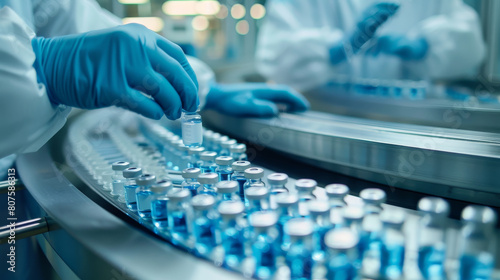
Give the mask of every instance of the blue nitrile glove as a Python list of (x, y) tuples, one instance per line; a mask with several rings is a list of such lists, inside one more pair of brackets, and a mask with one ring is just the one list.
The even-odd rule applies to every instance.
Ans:
[(423, 38), (411, 39), (403, 35), (385, 35), (377, 39), (375, 45), (368, 50), (368, 54), (377, 55), (383, 53), (399, 57), (404, 60), (419, 60), (423, 59), (426, 55), (428, 51), (429, 47), (427, 40)]
[(272, 85), (261, 83), (249, 83), (245, 84), (214, 84), (207, 96), (205, 109), (213, 109), (227, 115), (245, 117), (270, 117), (278, 114), (278, 109), (275, 103), (281, 103), (287, 105), (287, 111), (291, 111), (295, 112), (306, 111), (309, 107), (308, 101), (299, 93), (288, 87), (279, 85)]
[[(87, 109), (91, 109), (116, 105), (133, 111), (150, 118), (159, 119), (165, 114), (169, 119), (178, 119), (181, 115), (181, 108), (194, 112), (199, 104), (197, 91), (198, 86), (195, 74), (181, 49), (171, 42), (141, 25), (131, 24), (75, 35), (50, 38), (36, 38), (31, 41), (36, 57), (34, 65), (37, 72), (38, 81), (45, 84), (50, 101), (54, 104), (60, 104)], [(141, 93), (149, 95), (152, 99), (147, 97)]]
[(369, 40), (374, 37), (376, 30), (392, 16), (397, 12), (399, 5), (395, 3), (388, 3), (384, 2), (382, 3), (378, 3), (371, 6), (364, 11), (360, 19), (356, 25), (356, 29), (348, 35), (339, 43), (335, 45), (329, 50), (331, 64), (337, 64), (345, 60), (349, 55), (357, 53), (362, 46)]

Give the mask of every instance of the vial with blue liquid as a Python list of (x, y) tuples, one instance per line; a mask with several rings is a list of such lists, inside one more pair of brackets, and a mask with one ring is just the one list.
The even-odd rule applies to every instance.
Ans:
[(118, 196), (118, 201), (123, 202), (125, 202), (125, 191), (124, 187), (126, 179), (123, 176), (123, 171), (131, 166), (130, 165), (129, 163), (124, 161), (117, 161), (112, 164), (112, 170), (115, 172), (112, 178), (112, 188), (111, 195)]
[(308, 201), (317, 199), (313, 192), (316, 189), (317, 183), (315, 180), (309, 179), (300, 179), (296, 181), (295, 186), (296, 189), (299, 197), (299, 210), (302, 216), (307, 216), (308, 214), (307, 205), (306, 205)]
[(491, 279), (495, 264), (495, 248), (497, 248), (497, 242), (495, 234), (495, 226), (497, 218), (496, 213), (490, 208), (485, 206), (469, 205), (462, 212), (462, 219), (463, 225), (461, 232), (460, 264), (460, 280), (472, 279), (485, 280)]
[[(362, 232), (362, 223), (365, 213), (363, 208), (359, 206), (347, 206), (343, 208), (343, 218), (344, 224), (339, 228), (347, 228), (351, 230), (358, 238), (358, 240)], [(356, 259), (354, 259), (353, 264), (356, 270), (361, 269), (363, 258), (362, 260), (363, 254), (363, 248), (359, 248), (361, 247), (357, 245), (356, 250), (357, 250)], [(337, 227), (334, 228), (337, 229)]]
[(445, 270), (446, 252), (446, 245), (445, 241), (446, 235), (446, 221), (449, 211), (449, 205), (444, 199), (435, 197), (425, 197), (420, 200), (418, 204), (418, 209), (424, 216), (420, 219), (418, 237), (418, 266), (424, 279), (447, 279)]
[(167, 194), (171, 190), (173, 186), (171, 181), (166, 180), (159, 181), (151, 187), (151, 191), (153, 194), (151, 205), (151, 215), (153, 223), (157, 228), (163, 230), (168, 228), (168, 216), (167, 211), (168, 203), (169, 199)]
[(202, 164), (202, 162), (200, 158), (201, 153), (205, 151), (205, 148), (203, 147), (192, 147), (188, 149), (189, 159), (188, 167), (191, 168), (200, 168)]
[(191, 194), (190, 190), (173, 188), (168, 193), (169, 201), (167, 206), (168, 222), (168, 227), (174, 243), (178, 243), (185, 244), (189, 242), (192, 231), (193, 210), (190, 202), (191, 198)]
[(255, 268), (254, 277), (258, 279), (271, 279), (276, 271), (276, 258), (279, 252), (277, 247), (276, 240), (278, 233), (275, 227), (277, 220), (277, 215), (272, 211), (263, 211), (261, 212), (253, 212), (249, 217), (250, 226), (252, 227), (252, 253), (255, 264)]
[(215, 184), (217, 195), (217, 199), (218, 203), (220, 203), (224, 201), (241, 201), (241, 200), (237, 193), (239, 188), (239, 186), (237, 182), (233, 181), (221, 181)]
[(244, 201), (244, 184), (245, 184), (247, 180), (245, 177), (244, 171), (250, 167), (250, 162), (246, 161), (235, 161), (237, 162), (233, 162), (232, 167), (234, 173), (232, 174), (231, 179), (232, 181), (236, 181), (238, 183), (239, 187), (238, 195), (239, 195), (242, 201)]
[(333, 229), (328, 232), (325, 237), (325, 243), (328, 248), (327, 256), (328, 256), (326, 280), (349, 280), (358, 279), (358, 270), (354, 265), (355, 261), (358, 257), (356, 247), (359, 241), (358, 237), (350, 228), (342, 228), (338, 229)]
[(247, 148), (245, 144), (237, 144), (230, 147), (230, 155), (233, 159), (235, 161), (247, 161), (248, 159), (247, 155), (246, 154), (246, 150)]
[(301, 217), (299, 211), (298, 205), (299, 199), (297, 195), (292, 193), (282, 193), (277, 195), (276, 195), (275, 199), (277, 207), (276, 211), (279, 217), (276, 227), (278, 231), (277, 243), (280, 244), (280, 249), (282, 252), (286, 252), (290, 245), (290, 238), (284, 234), (284, 227), (287, 221), (293, 218), (297, 218)]
[(204, 193), (202, 194), (207, 194), (211, 195), (215, 197), (217, 196), (217, 193), (215, 185), (218, 181), (219, 183), (219, 178), (217, 174), (215, 173), (203, 173), (198, 176), (198, 181), (201, 185), (201, 187), (197, 194), (199, 194)]
[(402, 210), (394, 209), (383, 211), (380, 217), (383, 224), (383, 228), (381, 238), (382, 244), (380, 262), (380, 270), (379, 275), (385, 279), (400, 279), (403, 275), (403, 269), (405, 258), (405, 236), (402, 229), (405, 219), (405, 214)]
[(202, 172), (202, 173), (215, 172), (217, 166), (215, 163), (215, 158), (217, 157), (217, 153), (210, 151), (206, 151), (200, 154), (200, 159), (202, 162), (200, 168)]
[(380, 214), (382, 210), (382, 205), (386, 200), (386, 195), (383, 190), (375, 188), (368, 188), (360, 191), (360, 196), (364, 204), (363, 208), (365, 213), (362, 224), (362, 229), (360, 234), (358, 247), (362, 258), (366, 256), (371, 258), (380, 259), (381, 249), (381, 241), (382, 223), (380, 219)]
[(218, 211), (221, 217), (220, 229), (222, 246), (224, 250), (224, 266), (232, 268), (237, 268), (246, 257), (245, 252), (245, 226), (242, 221), (242, 215), (245, 209), (244, 204), (240, 201), (231, 200), (221, 201), (218, 207)]
[(237, 141), (233, 139), (230, 139), (226, 141), (220, 143), (221, 149), (219, 152), (219, 156), (231, 156), (231, 152), (230, 151), (231, 147), (237, 145)]
[(231, 176), (234, 172), (231, 166), (233, 162), (233, 161), (232, 157), (228, 156), (220, 156), (215, 159), (217, 166), (215, 173), (216, 172), (217, 173), (219, 177), (219, 181), (226, 181), (231, 180)]
[(304, 218), (292, 218), (285, 225), (285, 233), (290, 237), (291, 243), (285, 257), (285, 261), (290, 271), (290, 279), (297, 280), (308, 280), (312, 279), (313, 261), (313, 242), (312, 237), (314, 225), (310, 219)]
[(254, 186), (265, 186), (264, 181), (263, 183), (262, 178), (264, 175), (264, 171), (262, 168), (254, 167), (249, 167), (251, 168), (247, 168), (244, 172), (244, 175), (246, 179), (246, 181), (243, 186), (243, 190), (245, 198), (244, 197), (245, 206), (248, 206), (248, 202), (246, 196), (246, 190), (251, 187)]
[(312, 200), (307, 203), (309, 215), (314, 224), (313, 237), (313, 241), (314, 259), (317, 261), (323, 261), (325, 258), (325, 253), (327, 250), (324, 240), (326, 234), (329, 230), (333, 228), (330, 218), (330, 206), (327, 201), (319, 200)]
[(138, 186), (136, 189), (136, 193), (137, 209), (139, 216), (144, 219), (148, 219), (151, 218), (151, 202), (153, 197), (153, 193), (151, 191), (151, 186), (156, 183), (156, 176), (149, 174), (144, 174), (137, 177), (136, 182)]
[(269, 197), (269, 193), (268, 189), (264, 186), (253, 186), (247, 189), (246, 190), (246, 197), (248, 202), (246, 213), (249, 214), (260, 211), (269, 210), (270, 210)]
[(343, 210), (347, 205), (345, 201), (345, 197), (349, 194), (349, 187), (343, 184), (330, 184), (325, 187), (325, 191), (327, 195), (331, 210), (330, 209), (330, 214), (331, 220), (335, 227), (340, 227), (344, 223), (343, 216)]
[(183, 189), (186, 189), (190, 191), (192, 196), (196, 195), (201, 185), (198, 181), (198, 178), (202, 171), (198, 168), (187, 168), (182, 171), (182, 176), (184, 180), (181, 185)]
[(125, 197), (127, 208), (133, 211), (137, 211), (136, 188), (138, 187), (136, 183), (136, 178), (142, 175), (142, 170), (141, 168), (133, 167), (129, 167), (123, 171), (123, 177), (126, 178), (125, 187), (124, 185), (125, 191)]
[(277, 195), (281, 193), (288, 193), (288, 189), (286, 187), (286, 183), (288, 182), (288, 178), (287, 174), (281, 173), (274, 173), (267, 176), (267, 181), (269, 186), (270, 192), (270, 198), (271, 208), (276, 210), (277, 206), (275, 200), (276, 195)]
[(216, 200), (214, 196), (206, 194), (200, 194), (192, 198), (191, 203), (194, 211), (193, 230), (195, 241), (195, 249), (198, 254), (204, 256), (208, 256), (217, 245), (217, 239), (218, 221), (219, 217), (215, 208)]
[(196, 112), (188, 112), (183, 110), (181, 118), (182, 139), (185, 146), (192, 147), (198, 147), (202, 145), (203, 139), (203, 133), (202, 120), (200, 115)]

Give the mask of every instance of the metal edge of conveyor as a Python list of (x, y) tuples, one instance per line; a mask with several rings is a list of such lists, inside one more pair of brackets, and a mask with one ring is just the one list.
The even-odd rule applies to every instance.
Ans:
[(142, 279), (238, 279), (242, 276), (219, 268), (210, 263), (175, 248), (167, 243), (154, 238), (139, 230), (135, 229), (122, 220), (106, 211), (79, 191), (75, 186), (71, 184), (55, 166), (46, 145), (37, 152), (19, 156), (17, 163), (20, 177), (25, 184), (26, 188), (39, 205), (54, 221), (61, 228), (43, 234), (44, 239), (38, 238), (39, 242), (47, 241), (53, 250), (78, 277), (84, 279)]
[(296, 115), (284, 113), (277, 117), (268, 119), (242, 118), (229, 117), (209, 110), (204, 115), (204, 121), (209, 127), (237, 138), (246, 140), (259, 146), (270, 148), (313, 165), (350, 176), (408, 190), (494, 206), (500, 206), (500, 184), (492, 175), (500, 169), (500, 137), (493, 133), (460, 131), (451, 129), (368, 120), (316, 112), (305, 113)]

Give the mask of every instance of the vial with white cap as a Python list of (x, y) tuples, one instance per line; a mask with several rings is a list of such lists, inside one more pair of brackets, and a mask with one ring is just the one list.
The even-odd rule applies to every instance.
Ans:
[(216, 197), (217, 195), (215, 184), (219, 181), (219, 176), (215, 173), (203, 173), (198, 176), (198, 181), (201, 185), (203, 187), (199, 190), (198, 194), (205, 193), (203, 194), (208, 194), (213, 196)]
[[(364, 216), (364, 209), (359, 206), (347, 206), (343, 208), (343, 217), (345, 228), (349, 228), (359, 238), (362, 231), (362, 223)], [(357, 257), (353, 264), (356, 269), (360, 269), (362, 262), (363, 248), (357, 245)]]
[(327, 195), (331, 210), (330, 213), (332, 222), (336, 225), (342, 226), (343, 221), (343, 208), (347, 206), (345, 201), (345, 197), (349, 194), (349, 187), (343, 184), (330, 184), (325, 187), (325, 191)]
[(383, 224), (383, 229), (381, 239), (382, 243), (380, 263), (380, 271), (379, 275), (385, 279), (400, 279), (403, 274), (403, 267), (405, 259), (405, 236), (402, 229), (405, 219), (405, 214), (402, 210), (396, 209), (389, 210), (386, 210), (381, 213), (380, 218)]
[(289, 237), (285, 235), (284, 231), (284, 227), (287, 221), (293, 218), (299, 218), (300, 216), (298, 206), (299, 199), (296, 194), (288, 193), (283, 193), (276, 195), (277, 213), (279, 217), (277, 224), (277, 229), (279, 234), (277, 238), (277, 242), (280, 246), (281, 251), (286, 252), (290, 245), (290, 241)]
[(364, 203), (364, 208), (365, 216), (362, 223), (362, 230), (359, 237), (359, 245), (358, 243), (359, 250), (362, 254), (363, 258), (366, 253), (375, 258), (380, 258), (382, 225), (379, 214), (382, 210), (382, 205), (386, 200), (386, 195), (383, 190), (375, 188), (366, 188), (359, 193)]
[(226, 141), (220, 143), (221, 149), (219, 152), (219, 156), (229, 156), (231, 155), (230, 150), (231, 147), (237, 145), (237, 141), (233, 139), (230, 139)]
[(253, 186), (247, 189), (246, 190), (246, 197), (248, 201), (248, 206), (245, 208), (247, 209), (246, 213), (249, 214), (259, 211), (270, 210), (269, 203), (269, 193), (268, 189), (264, 186)]
[(181, 184), (182, 188), (184, 189), (188, 189), (191, 193), (192, 197), (196, 195), (201, 185), (198, 181), (198, 178), (202, 171), (198, 168), (187, 168), (182, 171), (182, 176), (184, 180)]
[(462, 215), (463, 226), (461, 230), (460, 277), (461, 280), (470, 279), (491, 279), (495, 264), (495, 249), (496, 248), (495, 226), (497, 218), (496, 213), (490, 208), (485, 206), (469, 205), (462, 211)]
[(205, 151), (200, 154), (200, 159), (202, 162), (200, 169), (201, 169), (202, 173), (213, 172), (215, 172), (215, 170), (217, 167), (217, 165), (215, 163), (215, 159), (218, 153), (210, 151)]
[(290, 270), (290, 279), (312, 279), (312, 269), (313, 265), (312, 252), (313, 251), (312, 238), (313, 230), (314, 226), (312, 220), (305, 218), (292, 218), (285, 225), (285, 233), (290, 237), (291, 243), (285, 257), (285, 261)]
[(233, 181), (219, 181), (221, 182), (217, 182), (215, 186), (217, 191), (217, 199), (218, 203), (220, 203), (224, 201), (235, 201), (233, 200), (241, 201), (241, 200), (237, 193), (239, 188), (239, 186), (237, 182)]
[(215, 172), (217, 173), (219, 177), (219, 181), (226, 181), (231, 180), (231, 175), (233, 174), (233, 170), (231, 166), (233, 162), (233, 161), (232, 157), (228, 156), (220, 156), (215, 159), (215, 160), (217, 167)]
[(250, 167), (250, 162), (246, 161), (237, 161), (232, 163), (232, 168), (234, 173), (232, 174), (231, 179), (232, 181), (236, 181), (238, 183), (239, 187), (238, 195), (239, 195), (242, 201), (244, 201), (244, 184), (246, 183), (247, 179), (245, 178), (244, 171)]
[(138, 186), (136, 189), (136, 193), (137, 209), (138, 213), (141, 218), (147, 219), (151, 218), (151, 202), (153, 197), (153, 193), (151, 191), (151, 186), (156, 183), (156, 177), (151, 174), (144, 174), (137, 177), (136, 182)]
[(307, 204), (308, 211), (311, 219), (314, 223), (313, 245), (314, 255), (314, 259), (321, 262), (325, 257), (325, 253), (327, 249), (324, 240), (326, 233), (333, 227), (330, 218), (330, 206), (327, 201), (319, 200), (311, 200)]
[(190, 237), (192, 231), (191, 224), (192, 226), (193, 210), (190, 202), (191, 198), (191, 191), (184, 189), (180, 189), (172, 188), (168, 193), (169, 201), (167, 206), (168, 222), (170, 233), (173, 239), (174, 243), (179, 242), (184, 243), (188, 241)]
[(446, 257), (446, 245), (445, 241), (446, 235), (446, 221), (449, 211), (449, 205), (444, 199), (435, 197), (425, 197), (420, 200), (418, 204), (418, 209), (423, 215), (420, 221), (418, 236), (418, 265), (423, 278), (428, 279), (446, 279), (445, 263)]
[(261, 279), (271, 279), (276, 270), (276, 258), (279, 253), (276, 242), (277, 234), (278, 234), (275, 226), (277, 222), (277, 215), (272, 211), (263, 211), (261, 212), (255, 212), (249, 215), (249, 219), (250, 225), (253, 229), (252, 242), (252, 253), (255, 263), (255, 270), (254, 277)]
[(222, 246), (224, 250), (224, 264), (226, 267), (235, 268), (245, 259), (245, 226), (241, 221), (241, 217), (245, 209), (244, 204), (240, 201), (221, 201), (218, 207), (218, 211), (221, 217), (221, 234)]
[(233, 159), (235, 161), (247, 161), (248, 159), (246, 152), (247, 148), (245, 144), (237, 144), (230, 147), (230, 155)]
[(112, 189), (111, 194), (118, 197), (119, 202), (124, 202), (125, 194), (124, 196), (125, 191), (124, 187), (125, 183), (125, 179), (123, 176), (123, 170), (124, 170), (130, 166), (130, 163), (123, 161), (117, 161), (112, 164), (112, 170), (115, 172), (112, 179), (113, 179), (112, 184)]
[(171, 181), (166, 180), (159, 181), (151, 187), (151, 191), (153, 194), (151, 205), (151, 215), (154, 225), (161, 230), (168, 228), (168, 221), (167, 208), (169, 199), (167, 194), (171, 190), (173, 186)]
[(217, 241), (216, 234), (217, 228), (218, 214), (215, 209), (216, 200), (214, 196), (206, 194), (199, 194), (192, 198), (191, 203), (194, 211), (193, 230), (195, 241), (195, 249), (198, 254), (204, 256), (208, 255), (217, 245)]
[(182, 139), (185, 145), (189, 147), (198, 147), (202, 145), (203, 139), (203, 132), (202, 121), (201, 117), (198, 113), (198, 111), (194, 112), (188, 112), (184, 110), (183, 111), (181, 118)]
[(123, 171), (123, 177), (126, 178), (125, 187), (124, 185), (125, 191), (125, 197), (127, 208), (133, 211), (137, 211), (136, 188), (138, 187), (136, 183), (136, 178), (140, 176), (142, 174), (142, 170), (141, 168), (133, 167), (129, 167)]
[(288, 181), (288, 175), (283, 173), (274, 173), (267, 176), (267, 180), (270, 190), (270, 198), (271, 208), (276, 209), (277, 206), (275, 200), (275, 196), (281, 193), (287, 193), (288, 189), (286, 188), (286, 184)]
[(300, 179), (295, 182), (295, 187), (297, 191), (299, 198), (299, 211), (303, 217), (309, 215), (306, 203), (311, 200), (315, 200), (316, 198), (313, 192), (316, 188), (317, 187), (317, 183), (315, 180), (311, 179)]
[(264, 181), (263, 183), (262, 178), (264, 175), (264, 170), (261, 168), (255, 167), (251, 167), (246, 169), (245, 168), (244, 175), (246, 179), (246, 182), (244, 183), (243, 190), (245, 198), (244, 197), (245, 206), (248, 206), (248, 202), (246, 196), (246, 190), (251, 187), (254, 186), (265, 186)]
[(214, 139), (214, 144), (211, 150), (212, 150), (218, 153), (219, 154), (222, 148), (221, 145), (222, 143), (227, 141), (230, 140), (228, 136), (219, 135), (219, 137), (216, 137), (215, 141)]
[(333, 229), (328, 232), (325, 237), (325, 243), (328, 248), (328, 258), (326, 279), (342, 279), (344, 280), (357, 279), (357, 270), (353, 264), (358, 257), (356, 247), (359, 240), (357, 235), (353, 231), (348, 228), (341, 228), (339, 229)]
[(192, 147), (188, 149), (189, 158), (190, 156), (188, 167), (191, 168), (200, 168), (202, 164), (202, 162), (200, 158), (201, 153), (205, 151), (205, 148), (201, 147)]

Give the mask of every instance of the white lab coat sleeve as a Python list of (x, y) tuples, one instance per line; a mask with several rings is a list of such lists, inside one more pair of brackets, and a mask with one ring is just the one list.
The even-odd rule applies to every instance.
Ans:
[(122, 24), (121, 19), (104, 9), (100, 7), (98, 3), (94, 0), (52, 0), (50, 1), (38, 1), (38, 4), (34, 6), (34, 25), (38, 36), (51, 37), (64, 35), (81, 33), (90, 31), (112, 27)]
[(199, 103), (199, 108), (202, 109), (206, 103), (206, 98), (209, 92), (211, 87), (215, 82), (215, 75), (209, 66), (200, 60), (194, 57), (187, 56), (188, 61), (191, 66), (195, 72), (197, 79), (199, 87), (198, 92), (200, 104)]
[(50, 103), (44, 85), (37, 82), (36, 70), (32, 67), (36, 57), (32, 49), (31, 40), (36, 35), (11, 8), (5, 7), (0, 10), (0, 62), (0, 108), (0, 130), (2, 134), (0, 141), (0, 158), (15, 153), (34, 152), (44, 144), (63, 126), (71, 109), (65, 106), (55, 106)]
[(442, 8), (446, 12), (429, 18), (421, 22), (416, 28), (415, 32), (410, 32), (409, 36), (422, 37), (428, 41), (429, 47), (428, 53), (419, 68), (421, 73), (414, 73), (419, 76), (427, 76), (431, 79), (445, 79), (461, 77), (468, 77), (477, 74), (478, 69), (484, 58), (486, 52), (481, 30), (479, 19), (475, 11), (460, 0), (443, 1)]
[(335, 43), (340, 43), (343, 37), (343, 31), (324, 24), (317, 18), (311, 18), (306, 15), (314, 12), (303, 13), (315, 8), (314, 5), (302, 0), (274, 1), (269, 2), (265, 21), (259, 33), (256, 54), (256, 68), (263, 76), (276, 82), (289, 85), (300, 91), (309, 89), (327, 81), (330, 74), (338, 71), (329, 63), (329, 50)]

